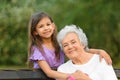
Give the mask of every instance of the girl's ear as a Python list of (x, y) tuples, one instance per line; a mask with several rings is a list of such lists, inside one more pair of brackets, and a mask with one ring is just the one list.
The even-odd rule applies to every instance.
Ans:
[(35, 31), (34, 30), (34, 35), (38, 35), (39, 34)]
[(55, 23), (53, 22), (52, 24), (55, 29)]

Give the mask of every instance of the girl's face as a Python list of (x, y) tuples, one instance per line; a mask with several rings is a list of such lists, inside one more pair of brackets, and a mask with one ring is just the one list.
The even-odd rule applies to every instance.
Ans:
[(81, 54), (84, 49), (84, 46), (81, 44), (79, 39), (76, 33), (72, 32), (71, 32), (67, 34), (62, 41), (62, 44), (63, 50), (66, 56), (70, 59), (77, 58), (75, 57), (79, 56), (79, 54)]
[(45, 38), (51, 38), (52, 35), (54, 31), (55, 27), (53, 21), (52, 23), (48, 17), (45, 17), (39, 21), (36, 27), (35, 35), (37, 35), (41, 36), (42, 40), (43, 38), (47, 39)]

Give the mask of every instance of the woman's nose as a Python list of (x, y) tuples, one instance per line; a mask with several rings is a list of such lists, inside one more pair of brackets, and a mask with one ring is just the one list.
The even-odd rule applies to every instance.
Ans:
[(73, 47), (70, 43), (68, 46), (68, 49), (71, 49)]

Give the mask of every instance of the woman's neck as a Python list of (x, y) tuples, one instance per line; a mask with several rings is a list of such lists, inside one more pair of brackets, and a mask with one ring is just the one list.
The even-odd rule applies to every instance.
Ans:
[(80, 55), (73, 59), (72, 58), (73, 63), (79, 65), (87, 63), (91, 58), (93, 55), (93, 54), (85, 52), (81, 54)]

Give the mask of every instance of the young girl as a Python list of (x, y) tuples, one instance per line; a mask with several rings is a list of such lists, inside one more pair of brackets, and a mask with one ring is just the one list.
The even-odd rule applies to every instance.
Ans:
[[(57, 28), (54, 23), (51, 17), (45, 13), (43, 12), (39, 13), (37, 13), (32, 16), (30, 20), (29, 27), (29, 37), (28, 58), (29, 62), (32, 62), (33, 64), (33, 68), (36, 69), (40, 69), (48, 76), (47, 80), (52, 80), (57, 79), (55, 78), (60, 79), (66, 79), (70, 78), (71, 75), (75, 77), (77, 79), (81, 79), (79, 78), (83, 77), (87, 79), (89, 79), (89, 77), (81, 72), (80, 71), (76, 71), (76, 72), (72, 74), (68, 74), (62, 73), (56, 71), (57, 67), (64, 63), (64, 54), (60, 48), (56, 38), (57, 32)], [(99, 53), (100, 54), (105, 58), (106, 58), (107, 62), (112, 63), (109, 55), (103, 50), (90, 49), (89, 52)], [(54, 79), (50, 79), (53, 78), (54, 78)]]

